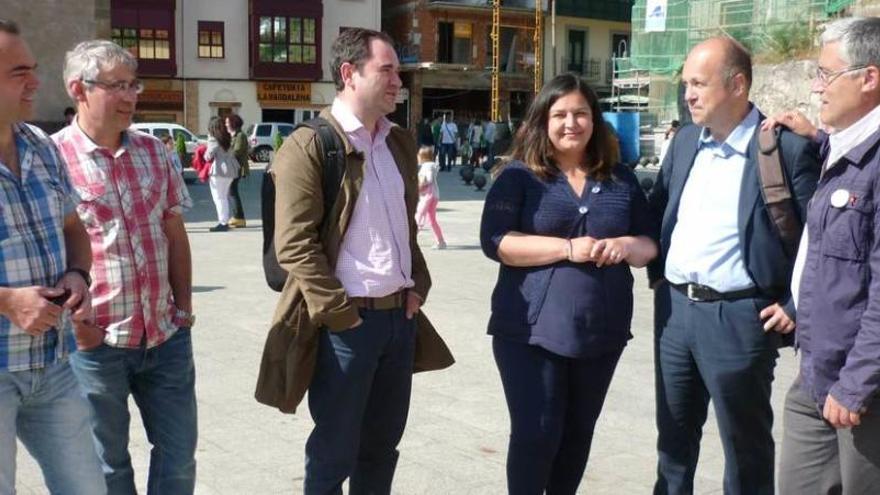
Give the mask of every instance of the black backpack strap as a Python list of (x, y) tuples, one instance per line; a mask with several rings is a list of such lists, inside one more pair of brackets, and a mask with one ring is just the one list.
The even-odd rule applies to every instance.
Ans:
[[(324, 212), (319, 229), (319, 235), (323, 235), (323, 231), (337, 198), (345, 168), (345, 154), (343, 141), (331, 124), (325, 119), (318, 117), (300, 123), (294, 128), (294, 132), (301, 127), (308, 127), (316, 133), (316, 138), (321, 151), (321, 159), (323, 167), (322, 185)], [(269, 166), (263, 177), (261, 195), (261, 209), (263, 229), (263, 260), (264, 274), (268, 285), (274, 290), (281, 292), (286, 282), (288, 274), (279, 264), (276, 256), (274, 242), (275, 218), (275, 185)]]
[(779, 144), (779, 128), (760, 130), (758, 137), (759, 152), (758, 157), (758, 166), (761, 191), (767, 211), (782, 241), (784, 250), (788, 256), (795, 257), (798, 248), (803, 226), (795, 209), (791, 191), (785, 176)]

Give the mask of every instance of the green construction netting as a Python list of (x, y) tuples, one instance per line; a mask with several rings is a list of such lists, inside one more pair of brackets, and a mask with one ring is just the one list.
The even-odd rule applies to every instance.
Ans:
[(648, 0), (637, 0), (633, 6), (632, 27), (632, 63), (635, 68), (649, 70), (655, 74), (672, 74), (678, 71), (689, 49), (698, 42), (712, 35), (727, 34), (735, 37), (756, 53), (768, 51), (783, 51), (799, 38), (808, 41), (815, 35), (815, 25), (827, 20), (829, 13), (834, 13), (847, 6), (852, 1), (827, 0), (668, 0), (665, 25), (660, 32), (647, 32), (646, 9)]
[(648, 77), (651, 81), (650, 103), (648, 111), (657, 113), (661, 119), (673, 116), (677, 98), (675, 80), (689, 49), (702, 40), (714, 35), (725, 34), (732, 36), (746, 45), (759, 60), (784, 60), (809, 52), (814, 45), (820, 25), (854, 2), (837, 0), (667, 0), (665, 22), (656, 22), (662, 18), (654, 7), (650, 17), (646, 11), (649, 3), (656, 8), (658, 1), (636, 0), (632, 10), (632, 41), (629, 59), (616, 60), (616, 78)]

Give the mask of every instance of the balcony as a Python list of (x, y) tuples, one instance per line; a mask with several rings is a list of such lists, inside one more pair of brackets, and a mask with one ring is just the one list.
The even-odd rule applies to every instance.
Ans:
[(601, 68), (603, 64), (601, 60), (592, 58), (584, 60), (576, 60), (563, 58), (562, 63), (562, 72), (571, 72), (579, 74), (589, 81), (598, 81), (601, 76)]

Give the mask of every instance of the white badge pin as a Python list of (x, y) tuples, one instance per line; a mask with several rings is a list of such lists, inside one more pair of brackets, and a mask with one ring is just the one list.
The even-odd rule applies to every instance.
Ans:
[(602, 190), (601, 189), (599, 185), (595, 185), (592, 189), (591, 192), (594, 193), (598, 193)]
[(845, 189), (838, 189), (831, 194), (830, 201), (831, 205), (836, 208), (841, 208), (846, 205), (850, 198), (850, 192)]

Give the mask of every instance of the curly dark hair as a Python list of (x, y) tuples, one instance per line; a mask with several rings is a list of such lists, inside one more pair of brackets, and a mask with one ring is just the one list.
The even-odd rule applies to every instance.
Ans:
[(522, 124), (516, 134), (511, 153), (512, 158), (523, 162), (540, 177), (546, 180), (560, 172), (554, 154), (554, 147), (548, 135), (549, 110), (558, 99), (572, 92), (579, 91), (588, 103), (592, 115), (593, 127), (592, 135), (586, 147), (585, 165), (588, 176), (596, 180), (604, 180), (610, 177), (612, 170), (619, 160), (619, 146), (616, 138), (603, 119), (597, 96), (587, 83), (575, 74), (562, 74), (555, 77), (545, 85), (532, 103)]

